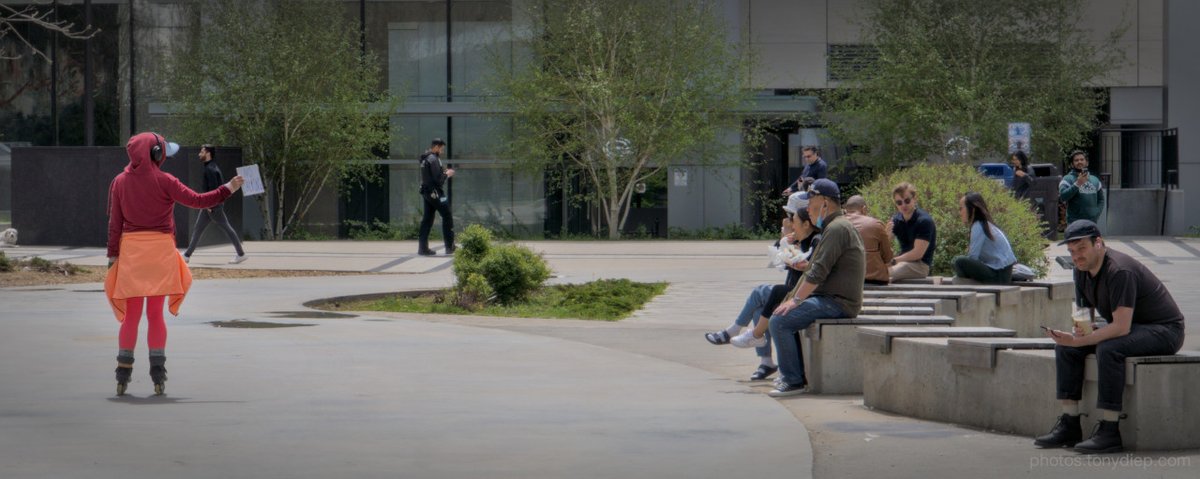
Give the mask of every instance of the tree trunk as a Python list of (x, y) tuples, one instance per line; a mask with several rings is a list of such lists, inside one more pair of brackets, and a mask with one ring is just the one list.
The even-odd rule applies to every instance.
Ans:
[(609, 229), (609, 239), (616, 240), (621, 238), (621, 220), (620, 222), (621, 203), (619, 199), (614, 198), (610, 200), (606, 213), (606, 219)]

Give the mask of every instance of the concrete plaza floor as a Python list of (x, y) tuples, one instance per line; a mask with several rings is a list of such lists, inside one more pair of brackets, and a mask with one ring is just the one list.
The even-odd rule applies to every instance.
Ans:
[[(212, 280), (196, 282), (179, 317), (169, 317), (167, 396), (152, 397), (143, 334), (129, 397), (115, 397), (113, 375), (117, 326), (97, 284), (0, 289), (0, 476), (16, 478), (267, 477), (411, 477), (415, 478), (506, 477), (964, 477), (1195, 477), (1200, 469), (1200, 451), (1083, 457), (1067, 451), (1033, 449), (1030, 439), (885, 414), (864, 407), (860, 396), (807, 396), (778, 400), (766, 396), (767, 384), (744, 381), (757, 364), (752, 352), (708, 345), (701, 334), (728, 325), (753, 285), (781, 280), (782, 273), (765, 268), (764, 242), (526, 242), (546, 257), (561, 282), (617, 277), (671, 283), (666, 293), (629, 319), (615, 323), (578, 321), (367, 313), (346, 317), (320, 317), (302, 304), (320, 298), (447, 286), (452, 282), (449, 257), (415, 257), (416, 242), (250, 242), (250, 261), (228, 266), (230, 247), (201, 248), (192, 259), (192, 266), (252, 269), (304, 269), (375, 272), (360, 276)], [(1168, 238), (1113, 238), (1109, 245), (1139, 257), (1164, 279), (1189, 319), (1187, 349), (1200, 349), (1199, 241)], [(103, 265), (103, 249), (24, 246), (5, 253)], [(216, 328), (211, 322), (241, 319), (302, 326), (264, 329)], [(1065, 247), (1050, 247), (1048, 255), (1065, 254)]]

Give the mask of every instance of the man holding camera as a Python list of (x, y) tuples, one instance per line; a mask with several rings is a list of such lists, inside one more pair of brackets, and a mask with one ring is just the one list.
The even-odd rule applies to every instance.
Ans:
[(1059, 196), (1061, 201), (1067, 204), (1066, 220), (1068, 224), (1084, 219), (1096, 222), (1104, 208), (1105, 195), (1099, 178), (1089, 173), (1087, 156), (1085, 152), (1076, 149), (1070, 154), (1072, 171), (1063, 177), (1059, 185)]

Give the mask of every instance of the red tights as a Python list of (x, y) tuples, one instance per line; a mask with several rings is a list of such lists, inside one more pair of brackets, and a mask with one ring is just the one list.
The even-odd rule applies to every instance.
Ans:
[(134, 350), (137, 340), (139, 323), (143, 309), (143, 298), (147, 304), (146, 313), (148, 321), (148, 329), (147, 338), (149, 349), (156, 350), (165, 349), (167, 331), (164, 319), (164, 308), (165, 296), (152, 296), (150, 297), (136, 297), (127, 299), (124, 320), (121, 325), (119, 335), (119, 348), (123, 350)]

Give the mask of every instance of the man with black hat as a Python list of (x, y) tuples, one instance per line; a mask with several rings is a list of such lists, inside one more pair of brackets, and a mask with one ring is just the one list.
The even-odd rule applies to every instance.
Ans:
[(444, 185), (447, 179), (454, 176), (455, 170), (443, 167), (440, 156), (444, 150), (446, 144), (441, 138), (434, 138), (429, 149), (420, 156), (420, 166), (422, 183), (419, 191), (424, 202), (424, 212), (419, 231), (419, 255), (432, 256), (436, 253), (428, 248), (428, 239), (432, 226), (435, 212), (441, 215), (443, 237), (447, 255), (453, 254), (455, 250), (454, 241), (453, 220), (448, 199), (444, 189)]
[(808, 192), (809, 200), (807, 211), (822, 233), (821, 241), (812, 254), (806, 273), (787, 299), (774, 310), (767, 325), (761, 322), (753, 329), (730, 340), (733, 345), (739, 347), (759, 347), (767, 342), (765, 333), (769, 328), (771, 339), (775, 344), (780, 376), (775, 389), (768, 394), (773, 397), (785, 397), (806, 393), (807, 387), (803, 357), (799, 353), (798, 332), (806, 328), (818, 319), (856, 317), (862, 308), (865, 270), (865, 250), (859, 233), (843, 214), (840, 202), (840, 191), (836, 183), (827, 178), (814, 181)]
[[(1074, 446), (1075, 450), (1085, 454), (1118, 452), (1124, 450), (1119, 429), (1126, 370), (1125, 357), (1175, 354), (1184, 342), (1184, 316), (1162, 282), (1142, 264), (1121, 252), (1107, 249), (1097, 224), (1085, 219), (1072, 222), (1066, 230), (1066, 238), (1060, 245), (1066, 244), (1075, 268), (1074, 279), (1078, 307), (1091, 308), (1107, 321), (1108, 325), (1089, 332), (1076, 326), (1074, 333), (1052, 330), (1046, 332), (1056, 343), (1057, 398), (1062, 400), (1063, 412), (1051, 433), (1036, 438), (1034, 445), (1045, 448)], [(1084, 378), (1085, 356), (1095, 353), (1098, 378), (1097, 408), (1102, 416), (1092, 437), (1083, 442), (1079, 406)]]

